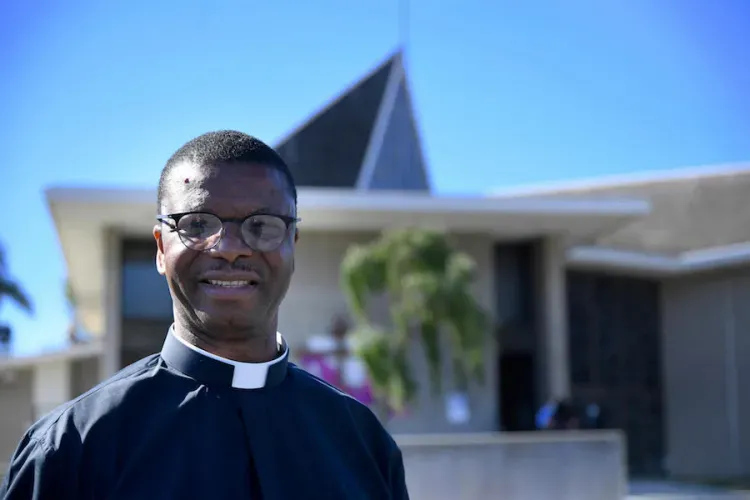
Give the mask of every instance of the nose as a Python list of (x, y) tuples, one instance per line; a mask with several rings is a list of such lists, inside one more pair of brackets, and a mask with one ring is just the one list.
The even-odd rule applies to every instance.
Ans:
[(252, 256), (253, 252), (249, 246), (244, 242), (239, 228), (236, 224), (229, 223), (224, 225), (220, 241), (210, 252), (211, 256), (225, 260), (233, 264), (239, 258)]

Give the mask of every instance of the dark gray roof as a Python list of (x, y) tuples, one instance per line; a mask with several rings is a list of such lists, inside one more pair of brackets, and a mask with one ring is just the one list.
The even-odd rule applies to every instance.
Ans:
[(314, 116), (279, 144), (276, 149), (288, 164), (298, 186), (313, 187), (349, 188), (355, 187), (378, 112), (392, 67), (398, 54), (390, 57), (357, 83)]
[(681, 176), (677, 172), (661, 179), (655, 178), (650, 180), (575, 187), (546, 191), (542, 194), (555, 197), (584, 196), (595, 198), (637, 198), (649, 200), (652, 205), (652, 214), (600, 237), (591, 243), (602, 247), (625, 250), (671, 254), (723, 246), (750, 241), (750, 164), (702, 172), (687, 171)]

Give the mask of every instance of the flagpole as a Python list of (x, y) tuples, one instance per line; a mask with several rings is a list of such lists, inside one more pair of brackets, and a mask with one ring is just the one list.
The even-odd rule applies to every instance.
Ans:
[(410, 0), (399, 0), (398, 7), (399, 11), (398, 16), (398, 39), (401, 51), (404, 55), (406, 52), (409, 40), (410, 20)]

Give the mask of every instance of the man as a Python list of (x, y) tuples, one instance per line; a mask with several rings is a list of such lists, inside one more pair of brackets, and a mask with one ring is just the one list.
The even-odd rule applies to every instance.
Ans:
[(159, 215), (153, 233), (156, 243), (156, 268), (167, 280), (173, 301), (174, 320), (161, 352), (133, 364), (85, 394), (45, 416), (26, 433), (13, 457), (0, 496), (5, 499), (272, 499), (408, 499), (400, 450), (369, 409), (287, 361), (290, 351), (277, 329), (279, 306), (288, 289), (294, 269), (294, 250), (298, 238), (295, 182), (283, 160), (262, 141), (234, 131), (207, 133), (187, 143), (172, 156), (162, 172), (158, 194)]
[(550, 429), (552, 426), (554, 416), (557, 410), (558, 400), (550, 399), (538, 410), (535, 418), (536, 428), (539, 430)]
[(560, 399), (556, 400), (551, 400), (547, 403), (537, 412), (536, 419), (536, 423), (537, 429), (556, 430), (565, 430), (578, 429), (580, 426), (580, 420), (578, 416), (578, 410), (575, 404), (569, 399)]

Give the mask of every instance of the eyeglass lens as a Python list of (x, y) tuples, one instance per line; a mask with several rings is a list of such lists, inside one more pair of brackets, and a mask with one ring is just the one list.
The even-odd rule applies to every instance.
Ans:
[[(180, 218), (176, 228), (181, 239), (186, 246), (195, 250), (206, 250), (215, 247), (223, 236), (223, 223), (219, 218), (211, 214), (196, 213), (186, 215)], [(249, 217), (241, 224), (241, 234), (244, 242), (252, 249), (258, 251), (273, 251), (281, 244), (287, 233), (287, 223), (282, 219), (274, 215), (260, 214)]]

